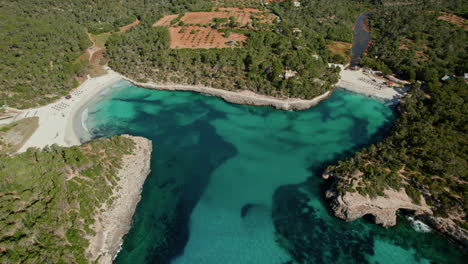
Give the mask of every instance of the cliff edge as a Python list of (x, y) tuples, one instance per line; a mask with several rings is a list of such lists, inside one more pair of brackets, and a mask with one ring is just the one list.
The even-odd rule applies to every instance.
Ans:
[(401, 209), (408, 210), (431, 227), (461, 244), (464, 248), (468, 248), (468, 232), (459, 226), (451, 219), (434, 216), (433, 211), (422, 195), (420, 204), (415, 204), (403, 188), (398, 191), (391, 189), (386, 189), (383, 196), (371, 197), (362, 195), (357, 192), (346, 192), (340, 193), (336, 187), (337, 180), (342, 176), (330, 171), (325, 171), (321, 178), (326, 180), (331, 179), (335, 181), (325, 194), (326, 198), (329, 199), (331, 208), (335, 216), (346, 221), (353, 221), (366, 215), (372, 215), (375, 219), (375, 223), (388, 227), (396, 225), (397, 221), (397, 211)]
[(105, 204), (98, 213), (95, 218), (95, 222), (93, 228), (96, 234), (90, 240), (90, 244), (88, 248), (88, 252), (92, 261), (97, 261), (97, 263), (111, 263), (118, 252), (123, 241), (123, 237), (130, 230), (132, 217), (135, 211), (137, 205), (141, 198), (141, 190), (146, 178), (150, 172), (150, 162), (152, 147), (151, 141), (141, 137), (136, 137), (125, 135), (124, 137), (131, 138), (135, 144), (134, 152), (129, 155), (125, 155), (122, 160), (122, 168), (118, 171), (119, 181), (113, 192), (114, 201), (111, 205)]

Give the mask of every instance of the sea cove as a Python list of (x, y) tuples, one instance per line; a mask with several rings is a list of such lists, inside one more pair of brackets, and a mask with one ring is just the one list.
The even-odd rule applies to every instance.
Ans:
[(397, 227), (386, 229), (364, 220), (347, 223), (332, 217), (323, 195), (325, 182), (319, 177), (325, 166), (363, 147), (381, 139), (391, 126), (394, 116), (389, 106), (382, 102), (359, 95), (339, 90), (316, 107), (301, 112), (281, 111), (265, 107), (231, 105), (217, 98), (188, 92), (158, 91), (137, 88), (127, 82), (119, 82), (108, 90), (94, 105), (89, 106), (86, 125), (95, 138), (125, 133), (148, 138), (153, 141), (152, 172), (146, 182), (130, 231), (115, 262), (123, 263), (283, 263), (294, 260), (306, 263), (428, 263), (432, 261), (439, 263), (460, 263), (465, 255), (435, 232), (417, 233), (402, 216)]

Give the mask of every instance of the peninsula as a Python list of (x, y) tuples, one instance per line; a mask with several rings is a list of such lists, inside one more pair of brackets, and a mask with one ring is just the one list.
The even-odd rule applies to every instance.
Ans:
[[(341, 161), (327, 160), (323, 177), (327, 182), (326, 197), (335, 216), (349, 222), (370, 214), (377, 223), (387, 227), (396, 225), (399, 214), (409, 214), (459, 243), (464, 249), (468, 248), (465, 193), (467, 183), (466, 134), (467, 45), (466, 16), (467, 4), (458, 0), (425, 2), (417, 0), (256, 1), (207, 0), (160, 2), (110, 0), (99, 4), (89, 0), (36, 2), (0, 0), (0, 35), (4, 52), (0, 52), (0, 104), (0, 231), (0, 263), (112, 263), (131, 227), (132, 218), (140, 199), (142, 187), (150, 171), (152, 142), (145, 138), (125, 135), (94, 139), (85, 126), (88, 107), (107, 93), (112, 86), (124, 80), (142, 88), (173, 91), (190, 91), (219, 97), (229, 103), (271, 107), (282, 110), (306, 110), (329, 98), (336, 89), (344, 89), (394, 103), (397, 116), (395, 124), (383, 141), (358, 151)], [(357, 54), (351, 54), (355, 23), (357, 16), (371, 37)], [(251, 208), (271, 210), (249, 203), (241, 212), (242, 219)], [(314, 210), (310, 207), (300, 214), (311, 216)], [(303, 256), (291, 256), (299, 262)], [(172, 193), (180, 192), (180, 188), (173, 188)]]
[(129, 229), (132, 216), (140, 197), (140, 191), (148, 173), (151, 148), (151, 142), (143, 138), (127, 136), (118, 136), (107, 139), (98, 139), (84, 145), (71, 147), (49, 146), (43, 149), (31, 148), (23, 153), (10, 156), (0, 155), (1, 166), (0, 175), (2, 189), (0, 193), (1, 213), (0, 225), (2, 230), (0, 242), (1, 252), (0, 259), (2, 263), (86, 262), (90, 260), (98, 259), (100, 263), (111, 263), (122, 241), (122, 237)]

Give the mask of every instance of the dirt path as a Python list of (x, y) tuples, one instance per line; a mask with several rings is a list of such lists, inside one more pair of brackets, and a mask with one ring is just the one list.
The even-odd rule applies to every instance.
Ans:
[[(100, 50), (104, 48), (105, 47), (98, 47), (96, 43), (93, 38), (92, 38), (90, 33), (86, 33), (88, 34), (88, 37), (93, 44), (93, 45), (86, 50), (86, 51), (89, 55), (89, 60), (90, 62), (92, 58), (95, 53)], [(103, 34), (105, 34), (104, 32)]]

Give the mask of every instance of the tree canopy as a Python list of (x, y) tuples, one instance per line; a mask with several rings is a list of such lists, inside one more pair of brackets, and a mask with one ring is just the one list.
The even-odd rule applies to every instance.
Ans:
[(107, 139), (99, 139), (85, 145), (66, 148), (53, 145), (42, 150), (30, 148), (27, 152), (13, 156), (0, 155), (0, 227), (2, 231), (0, 235), (0, 263), (88, 263), (85, 251), (89, 243), (87, 237), (93, 236), (94, 232), (91, 228), (94, 222), (97, 211), (104, 203), (112, 204), (114, 198), (112, 193), (119, 179), (117, 173), (120, 168), (123, 154), (132, 154), (134, 143), (131, 139), (122, 137), (115, 137)]

